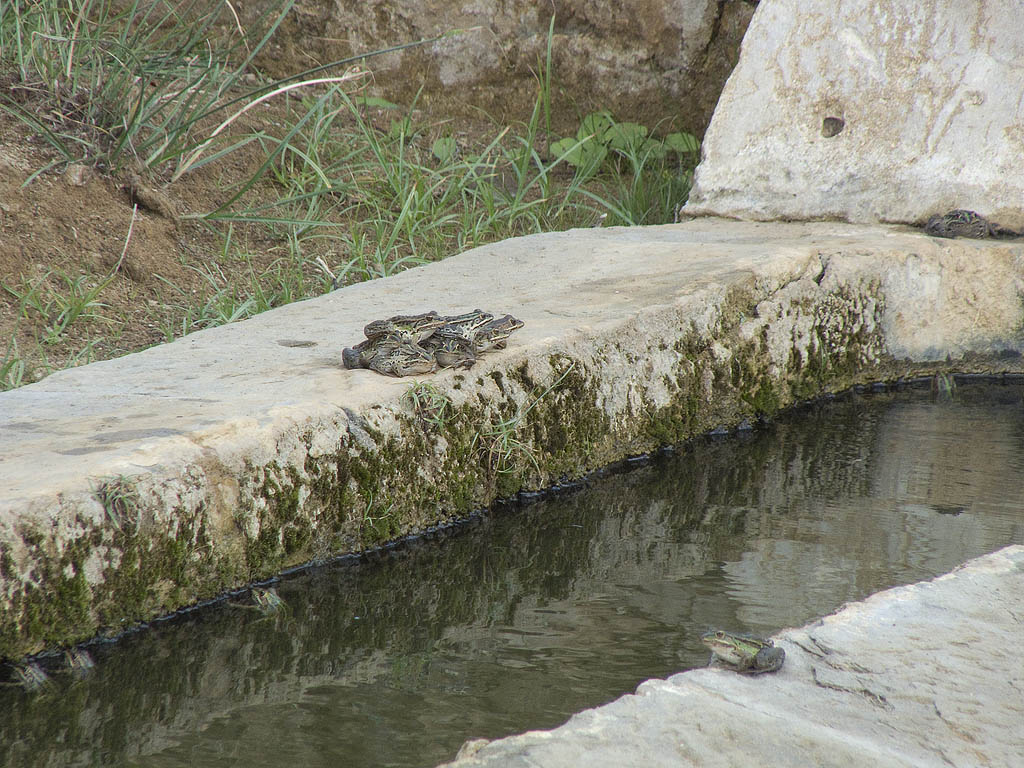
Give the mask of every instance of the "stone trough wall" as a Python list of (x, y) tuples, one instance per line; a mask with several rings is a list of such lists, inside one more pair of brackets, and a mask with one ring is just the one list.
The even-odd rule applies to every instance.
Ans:
[[(939, 370), (1020, 371), (1024, 245), (935, 240), (913, 231), (831, 224), (770, 226), (710, 219), (657, 228), (572, 231), (505, 241), (373, 283), (358, 285), (124, 358), (61, 372), (37, 384), (0, 395), (0, 437), (7, 448), (0, 467), (0, 656), (15, 657), (127, 627), (306, 562), (364, 548), (447, 521), (523, 489), (540, 488), (711, 429), (770, 414), (797, 401), (860, 383)], [(363, 323), (392, 313), (425, 310), (462, 311), (475, 307), (515, 314), (527, 323), (503, 351), (487, 355), (472, 369), (419, 377), (451, 402), (442, 425), (431, 425), (409, 402), (413, 382), (340, 367), (340, 347), (358, 341)]]

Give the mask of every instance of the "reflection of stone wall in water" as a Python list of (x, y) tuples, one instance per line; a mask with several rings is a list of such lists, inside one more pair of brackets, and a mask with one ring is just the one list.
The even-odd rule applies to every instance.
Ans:
[(420, 104), (435, 114), (470, 112), (475, 106), (500, 119), (525, 119), (536, 99), (536, 70), (545, 57), (550, 15), (556, 9), (553, 49), (555, 103), (567, 126), (592, 109), (609, 108), (618, 118), (653, 125), (665, 118), (680, 117), (679, 127), (703, 133), (723, 85), (737, 59), (740, 42), (757, 0), (678, 0), (671, 2), (628, 0), (614, 4), (595, 0), (563, 0), (556, 4), (520, 0), (498, 3), (457, 0), (337, 0), (300, 0), (284, 27), (286, 44), (260, 65), (275, 75), (284, 76), (320, 63), (465, 29), (439, 41), (367, 61), (382, 95), (408, 104), (422, 86)]
[[(589, 485), (586, 490), (472, 524), (439, 546), (423, 539), (365, 558), (363, 567), (331, 566), (277, 585), (288, 608), (274, 616), (224, 606), (173, 625), (158, 625), (99, 654), (95, 675), (63, 696), (37, 696), (11, 707), (20, 690), (0, 687), (0, 712), (20, 712), (19, 717), (0, 718), (0, 765), (88, 765), (99, 751), (112, 763), (174, 747), (179, 737), (251, 706), (294, 701), (320, 686), (386, 686), (413, 690), (425, 676), (451, 670), (443, 660), (476, 654), (488, 664), (488, 642), (495, 631), (514, 631), (551, 649), (608, 633), (609, 612), (627, 616), (615, 628), (670, 627), (668, 656), (685, 645), (685, 627), (798, 624), (821, 611), (823, 591), (829, 607), (869, 591), (877, 573), (896, 563), (910, 572), (942, 573), (963, 559), (964, 552), (986, 551), (1005, 544), (1010, 534), (984, 524), (985, 509), (1002, 503), (1019, 509), (1021, 499), (1006, 497), (1024, 441), (1020, 389), (1006, 389), (1012, 399), (1000, 409), (972, 402), (970, 389), (960, 385), (955, 403), (945, 409), (912, 400), (883, 409), (884, 395), (836, 408), (810, 409), (782, 419), (769, 430), (708, 443), (698, 441), (670, 459)], [(906, 509), (894, 527), (891, 515), (872, 515), (872, 508), (920, 498), (922, 510)], [(529, 701), (540, 710), (567, 694), (555, 686), (531, 691)], [(18, 759), (19, 744), (47, 745), (32, 762)], [(963, 515), (941, 515), (922, 507), (946, 508), (957, 499), (968, 506)], [(496, 682), (493, 696), (516, 696)], [(554, 620), (568, 629), (563, 635), (549, 631)], [(391, 738), (386, 728), (365, 740)]]

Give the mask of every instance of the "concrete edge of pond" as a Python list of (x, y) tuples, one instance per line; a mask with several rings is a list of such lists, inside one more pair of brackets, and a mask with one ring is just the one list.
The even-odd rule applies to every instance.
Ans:
[[(306, 562), (370, 546), (456, 518), (519, 490), (542, 488), (619, 460), (859, 383), (939, 371), (994, 373), (1024, 371), (1024, 242), (939, 240), (906, 228), (823, 223), (764, 224), (708, 218), (661, 227), (578, 230), (512, 239), (378, 281), (357, 285), (119, 359), (60, 372), (36, 384), (0, 395), (0, 657), (16, 657), (122, 629)], [(455, 313), (476, 307), (515, 314), (527, 323), (502, 351), (486, 354), (471, 371), (445, 371), (417, 379), (449, 403), (440, 423), (430, 424), (405, 396), (414, 382), (340, 367), (340, 348), (360, 340), (362, 326), (371, 319), (429, 309)]]
[(1022, 755), (1020, 724), (1024, 715), (1024, 670), (1017, 656), (1024, 606), (1024, 546), (1017, 545), (970, 561), (949, 574), (927, 581), (883, 591), (802, 628), (784, 631), (774, 638), (786, 652), (786, 662), (778, 672), (751, 677), (720, 669), (701, 669), (642, 683), (635, 693), (573, 716), (566, 724), (550, 731), (534, 731), (494, 741), (467, 741), (450, 768), (587, 766), (597, 768), (636, 765), (655, 767), (751, 765), (766, 766), (948, 766), (1019, 765)]

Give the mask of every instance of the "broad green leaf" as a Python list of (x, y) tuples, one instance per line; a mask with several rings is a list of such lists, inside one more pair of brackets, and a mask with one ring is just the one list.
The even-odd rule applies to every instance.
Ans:
[(458, 150), (457, 143), (453, 137), (439, 137), (433, 144), (431, 149), (433, 156), (443, 164), (447, 163), (454, 158)]
[(607, 111), (598, 111), (590, 114), (584, 117), (577, 132), (577, 138), (583, 139), (589, 136), (593, 136), (598, 138), (603, 137), (605, 133), (614, 123), (611, 113)]
[(649, 132), (646, 126), (630, 122), (616, 123), (608, 128), (604, 135), (604, 140), (611, 148), (626, 151), (639, 148)]
[(353, 99), (358, 105), (370, 108), (377, 108), (391, 110), (399, 109), (398, 105), (380, 97), (366, 96), (357, 96)]
[(676, 132), (665, 136), (664, 143), (667, 149), (680, 154), (695, 153), (699, 150), (700, 144), (696, 137), (689, 133), (683, 132)]

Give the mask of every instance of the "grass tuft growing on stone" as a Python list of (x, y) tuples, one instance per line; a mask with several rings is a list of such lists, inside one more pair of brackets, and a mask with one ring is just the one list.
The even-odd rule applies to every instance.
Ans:
[(474, 435), (472, 447), (478, 447), (488, 468), (501, 475), (519, 472), (527, 461), (533, 465), (535, 471), (540, 474), (540, 468), (533, 450), (529, 444), (519, 437), (521, 430), (525, 425), (525, 418), (544, 398), (561, 384), (576, 366), (573, 362), (565, 372), (527, 405), (516, 410), (515, 414), (506, 419), (502, 419), (483, 428)]
[(450, 398), (433, 384), (429, 382), (414, 382), (402, 396), (402, 401), (411, 408), (422, 423), (437, 429), (443, 429), (452, 415), (452, 404)]
[(93, 486), (93, 494), (103, 507), (107, 518), (119, 532), (124, 532), (125, 528), (136, 529), (139, 519), (138, 511), (139, 503), (138, 489), (135, 482), (132, 478), (122, 475), (101, 480)]

